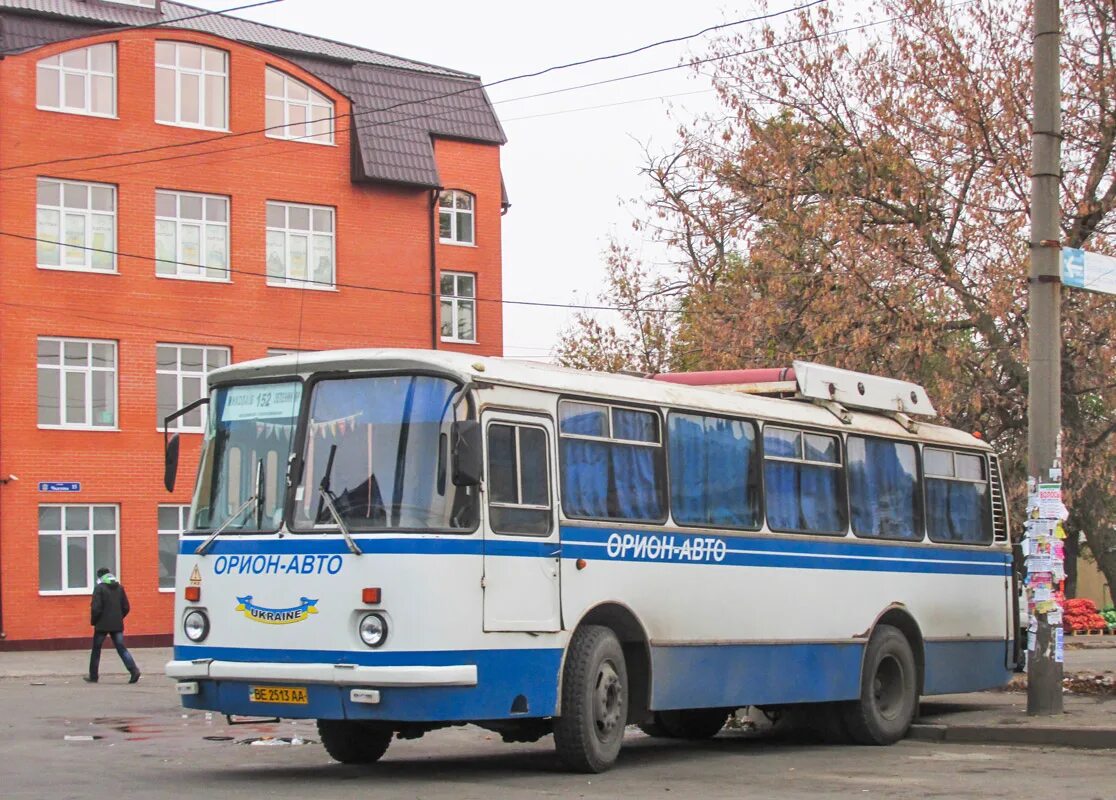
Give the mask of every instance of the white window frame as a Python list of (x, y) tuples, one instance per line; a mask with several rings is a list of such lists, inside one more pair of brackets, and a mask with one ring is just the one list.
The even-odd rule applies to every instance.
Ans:
[[(44, 370), (59, 372), (59, 424), (36, 423), (39, 429), (45, 429), (103, 431), (119, 431), (119, 349), (116, 341), (110, 340), (67, 338), (62, 337), (40, 336), (35, 342), (50, 341), (59, 343), (59, 365), (39, 364), (37, 359), (36, 378)], [(93, 416), (92, 395), (92, 375), (99, 372), (112, 372), (113, 400), (112, 412), (113, 420), (111, 425), (94, 425), (90, 422), (86, 423), (67, 423), (65, 419), (67, 406), (66, 399), (66, 376), (72, 374), (84, 374), (85, 418), (91, 421)], [(84, 344), (87, 349), (87, 366), (65, 366), (65, 348), (67, 344)], [(92, 348), (93, 344), (110, 345), (113, 353), (113, 367), (93, 366), (92, 361)]]
[[(275, 94), (269, 88), (265, 88), (265, 135), (269, 137), (330, 146), (335, 145), (334, 136), (335, 104), (332, 100), (303, 81), (297, 79), (269, 65), (265, 70), (265, 87), (268, 87), (273, 77), (281, 81), (282, 94)], [(323, 121), (328, 126), (325, 134), (311, 134), (309, 130), (312, 123)], [(275, 102), (280, 105), (282, 119), (274, 120), (266, 116)], [(303, 122), (291, 121), (292, 108), (300, 108), (305, 115)], [(293, 87), (298, 87), (294, 91), (305, 90), (307, 95), (305, 100), (291, 96)], [(292, 128), (298, 125), (305, 125), (304, 133), (298, 134)], [(315, 109), (326, 112), (324, 117), (314, 115)]]
[[(439, 317), (439, 328), (441, 341), (473, 344), (477, 343), (478, 316), (477, 309), (476, 284), (476, 274), (472, 273), (448, 271), (440, 272), (439, 289), (441, 293), (441, 282), (448, 277), (452, 277), (454, 282), (453, 294), (440, 293), (440, 309), (444, 315), (445, 305), (449, 304), (451, 317), (451, 329), (454, 335), (446, 336), (442, 330), (442, 313)], [(473, 339), (460, 338), (457, 334), (460, 309), (463, 302), (472, 305), (473, 315)], [(465, 278), (472, 280), (472, 295), (459, 295), (460, 289), (459, 280)]]
[[(282, 201), (268, 200), (265, 209), (265, 223), (275, 209), (283, 209), (284, 227), (266, 223), (265, 244), (265, 262), (266, 282), (268, 286), (329, 291), (336, 291), (337, 271), (336, 248), (336, 208), (329, 206), (312, 205)], [(330, 257), (331, 275), (328, 283), (313, 279), (313, 237), (328, 237), (330, 246)], [(306, 238), (306, 278), (290, 277), (291, 246), (292, 238)], [(270, 264), (266, 263), (271, 248), (267, 241), (278, 235), (283, 235), (283, 276), (272, 275)], [(309, 229), (290, 228), (290, 213), (292, 209), (306, 209), (309, 215)], [(330, 229), (328, 233), (314, 230), (314, 212), (328, 212), (330, 216)]]
[[(439, 196), (439, 243), (468, 247), (476, 247), (476, 195), (460, 189), (443, 190)], [(458, 227), (458, 215), (467, 215), (471, 220), (471, 233), (472, 239), (468, 241), (461, 239)], [(442, 219), (444, 215), (449, 217), (451, 234), (448, 238), (441, 236)], [(459, 196), (469, 197), (469, 209), (457, 209), (457, 200)], [(443, 201), (449, 199), (449, 205), (443, 205)]]
[[(160, 124), (206, 130), (223, 131), (230, 131), (230, 106), (229, 53), (221, 49), (192, 42), (172, 40), (156, 40), (155, 74), (156, 80), (155, 121)], [(224, 126), (205, 125), (206, 109), (206, 77), (217, 76), (223, 78), (224, 92)], [(160, 119), (158, 104), (158, 74), (160, 70), (168, 70), (174, 74), (174, 119)], [(198, 78), (198, 103), (200, 123), (182, 120), (182, 91), (183, 75), (192, 75)], [(196, 47), (202, 50), (200, 68), (182, 66), (180, 54), (183, 47)], [(175, 55), (175, 65), (160, 64), (158, 60), (158, 49), (161, 44), (173, 46)], [(223, 61), (223, 68), (220, 72), (205, 67), (205, 56), (207, 51), (219, 53)]]
[[(118, 274), (116, 253), (117, 245), (117, 194), (115, 185), (39, 177), (36, 184), (36, 264), (39, 269), (102, 274)], [(93, 262), (95, 255), (92, 235), (94, 218), (111, 217), (112, 229), (108, 246), (96, 248), (97, 251), (107, 251), (111, 262), (111, 269), (95, 268)], [(67, 243), (66, 230), (67, 217), (81, 218), (82, 243)], [(68, 188), (80, 187), (86, 193), (85, 207), (67, 206), (66, 195)], [(92, 209), (94, 192), (108, 190), (111, 195), (111, 211)], [(42, 229), (42, 217), (47, 214), (57, 214), (57, 233), (55, 239), (50, 239)], [(41, 202), (42, 190), (56, 185), (58, 193), (58, 205)], [(58, 250), (58, 265), (42, 263), (45, 247), (52, 244)], [(82, 253), (82, 265), (67, 265), (66, 253), (68, 248)]]
[[(231, 227), (230, 223), (231, 203), (229, 196), (197, 193), (166, 189), (157, 189), (156, 195), (155, 235), (157, 249), (160, 222), (174, 225), (175, 254), (173, 263), (159, 259), (156, 249), (156, 277), (171, 279), (231, 283), (231, 267), (230, 261), (231, 245)], [(208, 263), (197, 264), (187, 261), (183, 251), (183, 227), (194, 226), (200, 229), (199, 254), (204, 261), (208, 261), (208, 235), (211, 228), (224, 230), (224, 267), (212, 267)], [(202, 220), (182, 217), (182, 198), (199, 198), (203, 206)], [(159, 195), (175, 198), (175, 217), (158, 214)], [(209, 202), (220, 202), (224, 204), (224, 222), (207, 219)], [(173, 274), (159, 272), (159, 265), (168, 264), (174, 268)], [(223, 273), (215, 276), (211, 272)]]
[[(117, 82), (116, 78), (117, 64), (116, 45), (112, 42), (105, 42), (61, 52), (39, 60), (36, 65), (36, 108), (40, 110), (105, 118), (117, 118)], [(111, 110), (106, 113), (93, 110), (93, 77), (109, 78), (111, 82)], [(66, 94), (67, 77), (78, 76), (83, 80), (84, 103), (80, 105), (68, 105)], [(55, 82), (59, 105), (45, 105), (39, 102), (39, 92), (40, 82), (47, 80)], [(95, 69), (92, 65), (92, 52), (96, 48), (108, 48), (113, 68), (109, 71)], [(85, 63), (84, 67), (66, 66), (64, 57), (83, 52)]]
[(119, 4), (142, 7), (152, 9), (156, 9), (157, 7), (158, 0), (106, 0), (109, 2)]
[[(67, 504), (39, 503), (37, 509), (49, 507), (60, 509), (60, 526), (58, 530), (44, 530), (39, 526), (36, 544), (36, 558), (38, 563), (41, 546), (41, 538), (45, 535), (56, 535), (60, 537), (60, 564), (62, 588), (57, 590), (45, 590), (41, 588), (41, 575), (36, 575), (39, 596), (58, 596), (91, 595), (96, 585), (96, 572), (94, 536), (113, 537), (115, 563), (118, 577), (120, 561), (120, 504), (104, 503), (71, 503)], [(87, 587), (67, 587), (68, 571), (68, 554), (67, 539), (84, 538), (87, 543), (86, 549), (87, 557)], [(66, 508), (87, 508), (90, 524), (88, 528), (81, 530), (68, 531), (65, 527)], [(115, 516), (115, 528), (111, 531), (93, 529), (92, 522), (96, 508), (112, 508)]]
[[(225, 354), (225, 362), (222, 366), (231, 364), (231, 350), (228, 346), (201, 344), (171, 343), (157, 342), (156, 347), (156, 406), (158, 410), (158, 377), (162, 375), (175, 377), (175, 388), (174, 409), (183, 408), (188, 401), (184, 401), (183, 381), (188, 378), (199, 378), (201, 383), (200, 397), (206, 397), (206, 375), (218, 366), (211, 366), (211, 354), (218, 352)], [(182, 353), (183, 349), (196, 349), (202, 351), (202, 369), (199, 373), (182, 370)], [(185, 425), (185, 416), (173, 420), (168, 430), (183, 433), (204, 433), (205, 415), (199, 413), (200, 421), (198, 426)], [(173, 348), (175, 352), (175, 369), (159, 368), (158, 353), (160, 348)], [(159, 431), (163, 430), (164, 419), (157, 419), (156, 426)]]
[[(165, 537), (169, 538), (173, 536), (175, 543), (174, 549), (176, 562), (181, 534), (188, 529), (189, 524), (190, 504), (159, 504), (157, 511), (157, 557), (161, 554), (160, 545)], [(173, 509), (177, 513), (178, 525), (173, 529), (163, 528), (160, 524), (158, 514), (164, 509)], [(158, 585), (158, 591), (162, 593), (173, 593), (176, 588), (173, 582), (176, 573), (172, 570), (172, 584), (168, 587)], [(157, 575), (157, 582), (161, 582), (161, 576)]]

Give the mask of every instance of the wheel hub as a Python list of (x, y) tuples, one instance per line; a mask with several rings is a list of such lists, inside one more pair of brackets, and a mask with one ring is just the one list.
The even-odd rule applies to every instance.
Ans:
[(595, 726), (599, 736), (606, 740), (618, 727), (622, 727), (625, 722), (621, 719), (622, 709), (622, 686), (619, 674), (611, 661), (605, 661), (599, 667), (595, 685), (593, 714)]
[(900, 662), (893, 657), (887, 656), (880, 661), (873, 679), (873, 695), (876, 707), (881, 715), (889, 720), (897, 717), (903, 706), (904, 679), (903, 668)]

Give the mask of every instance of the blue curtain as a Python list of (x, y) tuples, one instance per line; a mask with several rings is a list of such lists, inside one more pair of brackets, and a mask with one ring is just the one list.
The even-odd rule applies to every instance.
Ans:
[(676, 521), (683, 523), (729, 527), (755, 527), (759, 511), (749, 500), (747, 489), (754, 450), (754, 427), (749, 423), (718, 418), (675, 414), (670, 417), (670, 454), (673, 513)]
[(954, 537), (951, 529), (949, 493), (951, 481), (931, 478), (927, 478), (925, 482), (926, 490), (926, 514), (928, 531), (931, 539), (935, 541), (953, 541)]
[(796, 530), (802, 527), (800, 520), (797, 485), (797, 469), (794, 463), (775, 461), (768, 461), (765, 465), (765, 491), (768, 526), (774, 530)]
[(704, 444), (704, 428), (699, 417), (671, 414), (669, 425), (669, 454), (672, 502), (672, 512), (677, 523), (708, 524), (705, 490), (709, 480), (708, 461)]
[(981, 484), (960, 482), (952, 482), (949, 488), (949, 522), (954, 540), (971, 543), (977, 543), (986, 541), (983, 510), (984, 502), (985, 486)]
[(800, 467), (801, 494), (801, 511), (804, 530), (816, 532), (836, 532), (844, 530), (844, 515), (839, 490), (839, 469), (805, 464)]
[[(608, 446), (605, 442), (566, 438), (561, 439), (563, 467), (563, 504), (567, 514), (571, 516), (604, 518), (608, 516), (608, 503), (609, 467)], [(587, 435), (596, 432), (598, 427), (595, 413), (567, 417), (562, 420), (562, 430), (567, 433)]]
[(847, 444), (848, 460), (849, 492), (854, 532), (859, 536), (920, 539), (921, 535), (917, 524), (915, 460), (915, 452), (913, 446), (901, 443), (850, 437)]
[[(609, 449), (612, 460), (612, 469), (615, 494), (615, 516), (627, 519), (657, 519), (662, 516), (661, 499), (656, 480), (655, 461), (661, 449), (634, 445), (610, 444)], [(657, 441), (656, 431), (657, 417), (650, 413), (613, 409), (613, 436), (618, 439), (651, 442)]]

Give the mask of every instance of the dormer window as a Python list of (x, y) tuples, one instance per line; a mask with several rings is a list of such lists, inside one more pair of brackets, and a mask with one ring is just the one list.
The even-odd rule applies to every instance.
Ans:
[(331, 100), (302, 82), (278, 70), (268, 67), (266, 71), (266, 134), (270, 137), (333, 144), (333, 128), (334, 106)]
[(153, 9), (157, 8), (158, 0), (108, 0), (106, 1), (115, 4), (127, 5)]
[(114, 44), (106, 43), (64, 52), (38, 61), (37, 66), (36, 104), (38, 108), (69, 113), (113, 117), (116, 112), (116, 53)]

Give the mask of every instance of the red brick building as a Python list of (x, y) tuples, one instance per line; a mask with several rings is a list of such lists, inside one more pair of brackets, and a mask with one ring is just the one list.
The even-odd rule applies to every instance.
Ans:
[[(110, 566), (128, 589), (133, 609), (126, 628), (130, 641), (157, 641), (171, 630), (173, 542), (187, 515), (189, 478), (170, 496), (162, 487), (162, 416), (200, 395), (208, 369), (282, 350), (399, 345), (500, 355), (502, 343), (500, 304), (501, 282), (500, 218), (506, 207), (499, 164), (503, 133), (477, 77), (160, 0), (0, 0), (0, 638), (0, 648), (81, 642), (89, 634), (88, 605), (96, 567)], [(184, 435), (182, 476), (190, 476), (201, 435)], [(200, 419), (185, 418), (182, 431), (197, 432)]]

